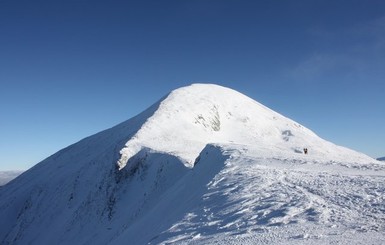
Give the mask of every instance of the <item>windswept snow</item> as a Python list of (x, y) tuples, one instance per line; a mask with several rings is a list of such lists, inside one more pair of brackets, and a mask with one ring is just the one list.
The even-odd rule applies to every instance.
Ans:
[[(174, 91), (137, 116), (112, 128), (85, 139), (62, 150), (32, 168), (0, 190), (0, 244), (384, 244), (385, 235), (385, 165), (365, 155), (323, 140), (307, 128), (269, 109), (255, 101), (233, 90), (216, 85), (196, 84)], [(308, 148), (308, 154), (303, 154), (303, 148)]]
[[(365, 166), (340, 162), (326, 164), (311, 158), (305, 159), (292, 159), (268, 158), (258, 156), (258, 148), (230, 145), (221, 147), (222, 154), (228, 156), (222, 168), (207, 185), (207, 189), (202, 198), (185, 216), (168, 229), (152, 240), (152, 244), (260, 244), (382, 244), (384, 237), (385, 222), (384, 177), (384, 167), (376, 164), (370, 164)], [(201, 160), (201, 164), (208, 164), (219, 161), (207, 157)], [(210, 157), (210, 148), (201, 155)]]

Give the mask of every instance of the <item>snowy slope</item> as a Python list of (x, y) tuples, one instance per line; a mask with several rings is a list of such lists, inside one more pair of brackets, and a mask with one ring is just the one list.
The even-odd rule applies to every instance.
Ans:
[(121, 151), (122, 156), (119, 162), (121, 169), (125, 166), (128, 159), (144, 147), (150, 148), (162, 152), (166, 152), (178, 156), (184, 161), (186, 166), (191, 167), (196, 157), (207, 143), (232, 143), (251, 145), (258, 145), (275, 154), (290, 155), (301, 152), (304, 147), (308, 148), (312, 156), (325, 159), (356, 161), (372, 161), (367, 156), (342, 148), (321, 139), (312, 132), (299, 124), (275, 112), (253, 100), (233, 90), (215, 85), (199, 84), (194, 85), (176, 90), (161, 102), (157, 111), (146, 122), (133, 138), (126, 143), (126, 147)]
[[(332, 243), (345, 244), (364, 243), (381, 244), (384, 238), (385, 220), (385, 166), (365, 155), (325, 141), (303, 126), (269, 109), (255, 101), (231, 89), (209, 84), (195, 84), (173, 91), (142, 113), (126, 122), (87, 138), (54, 154), (0, 189), (0, 244), (7, 244), (240, 244), (328, 244)], [(306, 147), (310, 150), (306, 156), (301, 150)]]

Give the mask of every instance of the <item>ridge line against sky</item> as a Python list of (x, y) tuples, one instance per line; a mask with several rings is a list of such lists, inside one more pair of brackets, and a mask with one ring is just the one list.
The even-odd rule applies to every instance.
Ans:
[(314, 0), (286, 1), (101, 1), (16, 1), (5, 0), (0, 3), (0, 170), (26, 169), (59, 150), (81, 139), (133, 117), (172, 90), (196, 82), (214, 83), (234, 89), (305, 126), (327, 140), (376, 157), (385, 156), (385, 95), (385, 1), (318, 1)]

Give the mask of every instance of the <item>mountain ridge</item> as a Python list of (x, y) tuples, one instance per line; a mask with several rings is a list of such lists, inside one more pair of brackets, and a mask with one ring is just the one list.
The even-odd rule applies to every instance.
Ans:
[[(380, 208), (384, 203), (385, 188), (381, 188), (385, 169), (384, 165), (367, 156), (322, 140), (310, 130), (233, 90), (216, 85), (194, 84), (171, 92), (146, 110), (125, 122), (86, 138), (52, 155), (0, 189), (0, 243), (5, 244), (121, 244), (186, 244), (192, 242), (198, 244), (230, 243), (237, 244), (261, 244), (272, 243), (313, 244), (348, 241), (353, 238), (359, 243), (371, 238), (372, 243), (380, 243), (384, 233), (385, 217)], [(303, 147), (310, 149), (308, 154), (303, 154)]]

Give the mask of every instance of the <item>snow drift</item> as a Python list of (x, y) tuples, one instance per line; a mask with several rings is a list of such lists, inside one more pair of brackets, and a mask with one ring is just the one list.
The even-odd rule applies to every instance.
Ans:
[[(251, 99), (231, 89), (209, 84), (195, 84), (173, 91), (139, 115), (114, 127), (84, 139), (52, 155), (0, 189), (0, 244), (147, 244), (192, 243), (197, 244), (224, 243), (239, 244), (294, 243), (318, 243), (344, 242), (348, 244), (370, 240), (373, 244), (383, 240), (385, 223), (384, 198), (384, 167), (377, 161), (365, 155), (323, 140), (310, 130)], [(308, 154), (303, 154), (303, 148), (308, 148)]]

